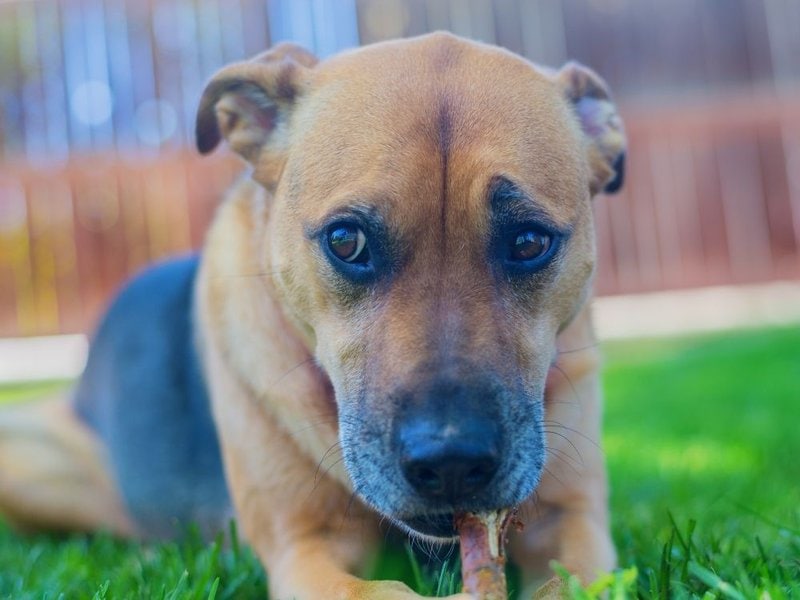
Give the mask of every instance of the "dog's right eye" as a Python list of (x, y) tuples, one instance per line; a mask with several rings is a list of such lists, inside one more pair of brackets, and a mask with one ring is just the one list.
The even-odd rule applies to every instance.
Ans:
[(331, 252), (335, 257), (347, 263), (366, 263), (369, 259), (369, 252), (366, 243), (366, 236), (361, 228), (351, 224), (341, 224), (333, 227), (328, 231), (327, 242)]

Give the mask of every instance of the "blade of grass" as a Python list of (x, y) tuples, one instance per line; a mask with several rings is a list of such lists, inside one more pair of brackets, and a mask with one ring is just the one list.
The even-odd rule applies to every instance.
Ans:
[(689, 571), (694, 576), (710, 588), (718, 591), (724, 596), (733, 600), (745, 600), (745, 596), (737, 590), (729, 583), (721, 579), (718, 575), (694, 562), (690, 562)]

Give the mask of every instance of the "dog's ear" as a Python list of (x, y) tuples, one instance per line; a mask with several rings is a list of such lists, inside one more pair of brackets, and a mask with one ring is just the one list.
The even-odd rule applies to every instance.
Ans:
[(200, 153), (206, 154), (214, 150), (223, 137), (232, 149), (251, 163), (255, 163), (265, 147), (280, 148), (285, 141), (284, 125), (298, 95), (301, 94), (306, 72), (317, 63), (317, 58), (296, 44), (282, 43), (248, 61), (228, 65), (215, 74), (207, 84), (200, 101), (196, 123), (196, 144)]
[(622, 121), (613, 102), (607, 85), (594, 71), (576, 62), (569, 62), (556, 74), (556, 82), (561, 86), (574, 109), (583, 131), (589, 142), (589, 162), (592, 173), (590, 188), (592, 195), (602, 191), (609, 193), (615, 193), (623, 186), (626, 142)]

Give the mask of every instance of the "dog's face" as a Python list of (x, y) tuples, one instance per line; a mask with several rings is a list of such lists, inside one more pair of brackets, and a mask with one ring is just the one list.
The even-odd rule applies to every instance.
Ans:
[(517, 505), (533, 492), (544, 465), (543, 400), (545, 378), (555, 357), (555, 339), (586, 300), (594, 265), (594, 246), (590, 195), (615, 181), (624, 144), (618, 120), (601, 81), (588, 70), (572, 64), (552, 76), (503, 51), (439, 34), (369, 47), (319, 64), (296, 48), (282, 47), (258, 61), (230, 68), (211, 80), (197, 124), (200, 150), (212, 149), (221, 135), (255, 166), (254, 177), (274, 193), (263, 257), (286, 307), (334, 386), (343, 456), (357, 493), (372, 506), (421, 534), (451, 538), (454, 510), (486, 510)]

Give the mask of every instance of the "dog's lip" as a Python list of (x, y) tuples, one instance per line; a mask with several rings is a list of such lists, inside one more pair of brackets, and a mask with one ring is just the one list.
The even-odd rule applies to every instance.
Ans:
[(458, 535), (454, 523), (454, 513), (448, 512), (449, 513), (424, 514), (403, 518), (402, 522), (411, 529), (426, 536), (447, 539), (452, 539)]

